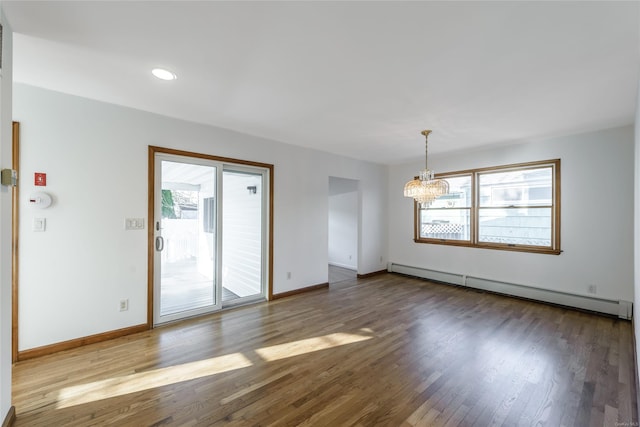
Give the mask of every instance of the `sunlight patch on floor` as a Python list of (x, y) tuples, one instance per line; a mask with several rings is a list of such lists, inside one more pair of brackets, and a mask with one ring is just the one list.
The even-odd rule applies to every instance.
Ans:
[[(242, 353), (231, 354), (133, 374), (63, 388), (58, 392), (56, 407), (59, 409), (124, 395), (218, 374), (251, 366), (254, 364)], [(266, 362), (270, 362), (368, 340), (373, 336), (343, 333), (335, 333), (261, 348), (253, 351)]]
[(204, 377), (251, 366), (252, 362), (241, 353), (231, 354), (148, 371), (115, 378), (111, 378), (90, 383), (67, 387), (59, 390), (57, 408), (64, 408), (150, 389)]
[(336, 333), (323, 336), (310, 338), (272, 346), (256, 349), (255, 352), (266, 361), (273, 361), (296, 356), (313, 352), (333, 348), (339, 346), (350, 344), (367, 340), (373, 338), (370, 336), (342, 333)]

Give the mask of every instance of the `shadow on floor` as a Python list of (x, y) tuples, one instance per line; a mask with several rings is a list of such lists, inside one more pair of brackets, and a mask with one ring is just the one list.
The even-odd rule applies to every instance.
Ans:
[(357, 271), (355, 270), (345, 268), (331, 265), (329, 265), (329, 283), (330, 285), (348, 280), (352, 280), (357, 278)]

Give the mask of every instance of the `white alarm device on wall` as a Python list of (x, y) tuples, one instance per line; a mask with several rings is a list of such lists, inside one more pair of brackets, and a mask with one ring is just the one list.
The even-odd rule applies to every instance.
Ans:
[(39, 209), (43, 209), (51, 206), (52, 202), (52, 196), (45, 192), (35, 192), (30, 194), (29, 199), (29, 205)]

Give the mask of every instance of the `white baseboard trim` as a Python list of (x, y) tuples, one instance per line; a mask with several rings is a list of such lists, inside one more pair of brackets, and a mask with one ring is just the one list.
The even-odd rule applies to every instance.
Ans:
[(506, 282), (454, 273), (392, 263), (388, 263), (388, 271), (437, 281), (450, 284), (468, 287), (545, 302), (617, 316), (623, 319), (632, 319), (633, 303), (629, 301), (608, 299), (589, 295), (583, 295), (513, 283)]
[(357, 266), (353, 265), (349, 265), (335, 262), (329, 262), (328, 264), (331, 266), (339, 267), (348, 269), (353, 270), (357, 270)]

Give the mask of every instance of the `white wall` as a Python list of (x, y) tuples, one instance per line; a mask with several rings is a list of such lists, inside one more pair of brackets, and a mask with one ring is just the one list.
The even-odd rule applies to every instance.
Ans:
[(389, 202), (389, 260), (397, 263), (509, 282), (579, 294), (587, 294), (588, 284), (596, 284), (599, 297), (633, 301), (633, 205), (634, 195), (633, 126), (614, 129), (550, 139), (540, 140), (472, 152), (429, 157), (429, 166), (437, 172), (444, 172), (557, 158), (561, 158), (561, 255), (551, 255), (413, 243), (413, 218), (412, 201), (402, 196), (403, 184), (424, 166), (419, 163), (390, 167)]
[[(12, 316), (11, 301), (12, 293), (11, 286), (12, 232), (12, 190), (5, 186), (0, 186), (0, 423), (4, 420), (11, 406), (11, 368), (12, 364), (11, 335), (11, 320)], [(0, 77), (0, 169), (12, 168), (12, 31), (4, 15), (4, 11), (0, 9), (0, 20), (3, 26), (2, 49), (2, 73)]]
[(356, 270), (357, 268), (358, 232), (358, 181), (333, 177), (329, 177), (329, 203), (328, 248), (329, 264)]
[[(328, 176), (337, 176), (361, 180), (362, 234), (359, 264), (362, 274), (383, 269), (386, 264), (386, 200), (387, 167), (381, 166), (259, 138), (23, 85), (14, 86), (14, 118), (22, 123), (22, 173), (24, 180), (21, 195), (19, 349), (23, 350), (134, 325), (146, 323), (146, 231), (124, 231), (124, 217), (147, 217), (147, 146), (153, 145), (274, 164), (274, 294), (327, 282)], [(26, 205), (33, 186), (33, 172), (47, 172), (47, 189), (54, 197), (54, 206), (38, 212)], [(47, 232), (31, 232), (31, 221), (37, 216), (47, 217)], [(118, 300), (129, 297), (129, 311), (118, 312)]]

